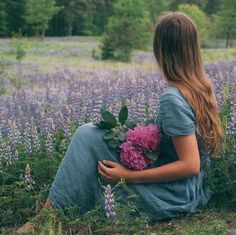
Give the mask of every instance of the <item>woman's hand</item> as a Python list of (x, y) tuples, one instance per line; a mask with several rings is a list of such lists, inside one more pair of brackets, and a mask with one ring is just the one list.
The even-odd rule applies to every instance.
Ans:
[[(127, 180), (132, 173), (132, 171), (126, 168), (122, 165), (116, 162), (107, 160), (103, 160), (102, 163), (100, 160), (98, 163), (98, 171), (102, 179), (108, 182), (118, 182), (122, 179)], [(108, 166), (110, 167), (107, 167)]]

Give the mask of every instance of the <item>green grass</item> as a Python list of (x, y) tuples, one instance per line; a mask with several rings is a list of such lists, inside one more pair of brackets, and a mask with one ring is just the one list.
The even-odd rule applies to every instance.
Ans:
[(222, 48), (218, 49), (202, 49), (202, 54), (205, 61), (210, 62), (216, 61), (219, 60), (227, 60), (236, 59), (236, 48)]
[[(156, 66), (155, 61), (152, 62), (148, 61), (136, 62), (124, 63), (112, 61), (102, 61), (96, 60), (92, 58), (92, 49), (94, 48), (99, 51), (99, 44), (102, 37), (73, 37), (69, 38), (47, 38), (43, 41), (34, 38), (30, 38), (25, 41), (26, 56), (23, 60), (24, 63), (29, 63), (38, 65), (40, 67), (40, 71), (47, 71), (52, 69), (58, 66), (62, 66), (72, 68), (91, 69), (110, 68), (140, 66), (146, 69), (150, 69), (152, 70), (157, 69)], [(236, 58), (236, 48), (220, 48), (218, 49), (202, 49), (202, 54), (205, 62), (210, 62), (218, 60), (228, 60)], [(10, 39), (0, 39), (0, 58), (9, 59), (14, 59), (15, 57), (14, 51), (12, 50), (11, 41)], [(51, 55), (49, 56), (45, 56), (43, 55), (49, 51), (57, 51), (59, 55), (64, 52), (68, 50), (72, 50), (75, 49), (83, 49), (87, 50), (87, 55), (69, 56), (59, 56), (61, 57)], [(144, 53), (152, 57), (152, 49), (153, 48), (149, 47), (145, 52), (139, 51), (134, 52), (134, 54), (140, 54)], [(94, 43), (91, 45), (88, 43)]]
[[(115, 234), (134, 234), (141, 235), (139, 234), (158, 235), (228, 235), (236, 226), (236, 212), (232, 212), (225, 210), (218, 210), (209, 208), (200, 212), (183, 217), (174, 219), (167, 221), (161, 221), (153, 223), (146, 223), (144, 218), (138, 218), (130, 223), (127, 221), (119, 221), (114, 227)], [(54, 235), (65, 234), (69, 234), (72, 232), (71, 234), (79, 234), (83, 235), (90, 234), (112, 234), (111, 231), (112, 230), (111, 223), (105, 222), (104, 218), (100, 217), (96, 210), (90, 212), (90, 214), (85, 215), (86, 219), (82, 219), (78, 218), (76, 219), (68, 217), (58, 217), (58, 214), (52, 210), (44, 210), (43, 215), (40, 219), (36, 220), (36, 227), (30, 234), (45, 235), (50, 234)], [(2, 235), (10, 234), (14, 232), (17, 228), (2, 228), (0, 231)]]

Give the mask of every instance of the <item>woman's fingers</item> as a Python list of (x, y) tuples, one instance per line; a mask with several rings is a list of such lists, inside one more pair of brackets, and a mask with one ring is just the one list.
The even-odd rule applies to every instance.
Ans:
[(103, 163), (99, 161), (98, 164), (98, 165), (103, 172), (107, 174), (109, 174), (110, 170), (110, 168), (106, 167)]
[(118, 163), (113, 161), (107, 160), (103, 160), (102, 162), (107, 165), (112, 166), (110, 167), (115, 167), (120, 164), (118, 164)]
[(99, 168), (101, 167), (98, 167), (98, 171), (102, 179), (109, 182), (112, 182), (112, 179), (105, 173)]
[(109, 170), (111, 169), (108, 168), (100, 162), (98, 164), (98, 168), (99, 174), (100, 174), (105, 177), (108, 177), (109, 175)]
[(99, 174), (103, 177), (106, 177), (106, 175), (98, 166), (98, 170)]

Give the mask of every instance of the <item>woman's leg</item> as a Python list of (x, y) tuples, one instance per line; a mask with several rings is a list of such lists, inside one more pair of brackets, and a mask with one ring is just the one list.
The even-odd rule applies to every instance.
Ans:
[[(97, 169), (97, 164), (99, 160), (104, 160), (104, 159), (116, 161), (118, 162), (119, 154), (113, 150), (109, 148), (103, 138), (104, 130), (100, 129), (90, 123), (80, 126), (73, 137), (65, 155), (61, 163), (51, 188), (49, 195), (49, 197), (43, 207), (48, 209), (53, 207), (56, 208), (61, 208), (78, 205), (82, 214), (91, 209), (98, 201), (102, 202), (102, 197), (101, 188), (99, 182), (99, 175)], [(16, 231), (19, 233), (25, 233), (31, 231), (34, 225), (32, 222), (29, 222)]]
[(98, 161), (104, 160), (104, 159), (116, 161), (118, 162), (119, 154), (107, 146), (107, 144), (103, 138), (104, 134), (104, 130), (100, 129), (90, 123), (80, 126), (74, 135), (63, 160), (59, 168), (51, 188), (49, 196), (51, 202), (54, 207), (59, 209), (72, 206), (79, 206), (81, 214), (83, 214), (92, 208), (96, 202), (102, 202), (102, 194), (99, 180), (98, 167)]

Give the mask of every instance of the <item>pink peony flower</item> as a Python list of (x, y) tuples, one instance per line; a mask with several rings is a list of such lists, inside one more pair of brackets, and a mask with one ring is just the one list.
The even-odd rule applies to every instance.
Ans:
[(140, 147), (145, 151), (155, 151), (157, 148), (161, 140), (161, 136), (159, 133), (159, 129), (157, 125), (153, 124), (149, 124), (148, 126), (139, 125), (132, 130), (133, 129), (128, 130), (126, 134), (126, 141), (130, 141), (135, 146)]
[(123, 165), (131, 169), (137, 170), (141, 170), (145, 168), (154, 161), (146, 157), (144, 153), (139, 150), (135, 147), (133, 146), (132, 142), (128, 141), (127, 141), (120, 145), (121, 152), (120, 159), (120, 160)]
[(150, 152), (155, 151), (156, 151), (161, 140), (161, 135), (160, 135), (158, 126), (153, 124), (149, 124), (148, 126), (140, 125), (139, 125), (132, 130), (132, 129), (128, 130), (126, 133), (126, 142), (120, 145), (121, 152), (120, 157), (121, 163), (127, 167), (131, 169), (137, 170), (141, 170), (147, 167), (152, 163), (155, 161), (149, 158), (145, 155), (145, 152), (150, 151)]

